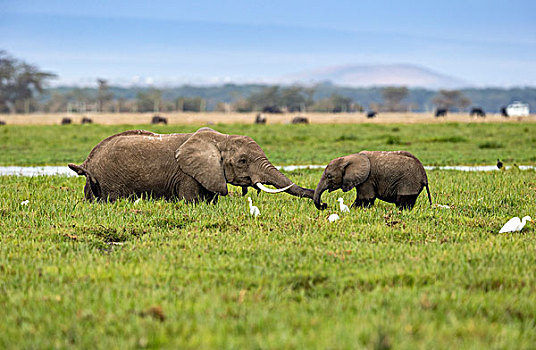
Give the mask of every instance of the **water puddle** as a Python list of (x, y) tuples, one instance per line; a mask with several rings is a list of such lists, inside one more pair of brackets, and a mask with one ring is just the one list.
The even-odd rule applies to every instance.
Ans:
[[(30, 177), (35, 176), (48, 176), (52, 175), (73, 176), (77, 176), (76, 173), (65, 166), (39, 166), (31, 167), (9, 166), (0, 167), (0, 176), (6, 176), (10, 175)], [(498, 171), (499, 169), (494, 165), (487, 165), (485, 166), (425, 166), (425, 170), (452, 170), (472, 172), (489, 171)], [(324, 169), (326, 165), (286, 165), (282, 166), (276, 166), (279, 170), (286, 171), (293, 171), (303, 169)], [(522, 170), (536, 169), (536, 166), (528, 165), (522, 165), (518, 168)], [(506, 169), (510, 169), (511, 167), (507, 165)]]
[(275, 166), (277, 169), (285, 171), (293, 171), (303, 169), (323, 169), (327, 166), (325, 165), (285, 165), (283, 166)]
[(5, 166), (0, 168), (0, 176), (5, 176), (10, 175), (30, 177), (35, 176), (52, 175), (73, 176), (77, 176), (76, 173), (66, 166), (37, 166), (33, 167), (29, 166), (28, 167), (12, 166)]
[[(424, 168), (427, 170), (452, 170), (472, 172), (491, 171), (496, 171), (500, 170), (495, 165), (475, 166), (463, 166), (425, 166)], [(279, 169), (285, 171), (292, 171), (302, 169), (324, 169), (326, 165), (288, 165), (284, 166), (275, 166)], [(526, 165), (522, 165), (517, 167), (522, 170), (532, 169), (536, 169), (536, 166)], [(507, 170), (513, 167), (510, 166), (506, 166), (505, 169)]]
[[(425, 166), (424, 168), (427, 170), (453, 170), (471, 172), (493, 171), (497, 171), (501, 170), (497, 168), (496, 165), (487, 165), (485, 166)], [(520, 170), (536, 169), (536, 166), (528, 165), (517, 166)], [(511, 169), (513, 166), (505, 166), (505, 170)]]

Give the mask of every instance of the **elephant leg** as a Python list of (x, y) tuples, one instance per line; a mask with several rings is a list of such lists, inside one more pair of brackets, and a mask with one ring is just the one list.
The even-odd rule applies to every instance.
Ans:
[(95, 200), (95, 196), (94, 196), (90, 186), (89, 179), (86, 179), (86, 183), (84, 187), (84, 196), (86, 200), (91, 202)]
[(203, 190), (200, 194), (198, 198), (203, 201), (205, 201), (212, 204), (217, 204), (219, 196), (216, 193), (212, 192), (211, 192), (203, 188)]
[(105, 201), (107, 200), (107, 196), (102, 195), (104, 194), (102, 187), (97, 180), (90, 175), (86, 173), (86, 182), (84, 188), (84, 195), (85, 199), (91, 202), (94, 201)]
[[(248, 192), (248, 186), (242, 186), (242, 196), (245, 196)], [(255, 187), (253, 187), (257, 190), (256, 191), (258, 195), (261, 191), (259, 188)]]
[(371, 183), (365, 182), (356, 188), (356, 198), (351, 207), (360, 207), (367, 208), (373, 206), (376, 198), (375, 194), (374, 189)]
[(193, 178), (189, 176), (185, 176), (175, 187), (175, 197), (180, 200), (184, 200), (190, 203), (196, 203), (202, 201), (217, 203), (217, 196), (215, 192), (211, 192), (206, 189), (197, 181)]
[(395, 204), (399, 210), (410, 210), (414, 207), (417, 197), (418, 196), (412, 195), (398, 195)]

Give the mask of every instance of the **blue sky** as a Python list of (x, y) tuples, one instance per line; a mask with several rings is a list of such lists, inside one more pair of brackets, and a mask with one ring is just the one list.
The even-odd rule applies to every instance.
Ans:
[(462, 79), (476, 86), (536, 86), (536, 1), (509, 1), (459, 0), (443, 1), (278, 1), (204, 1), (98, 1), (51, 1), (1, 0), (0, 5), (0, 47), (13, 55), (59, 75), (57, 83), (93, 84), (96, 78), (107, 78), (113, 83), (198, 84), (232, 82), (273, 81), (282, 76), (330, 66), (358, 64), (413, 64)]

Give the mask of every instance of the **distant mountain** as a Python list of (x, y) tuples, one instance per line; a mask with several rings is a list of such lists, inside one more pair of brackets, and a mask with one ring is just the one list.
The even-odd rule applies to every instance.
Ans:
[(287, 76), (281, 78), (279, 83), (284, 84), (311, 84), (329, 81), (335, 85), (353, 87), (394, 86), (405, 86), (413, 88), (442, 89), (450, 89), (466, 87), (470, 85), (469, 83), (460, 79), (435, 72), (426, 68), (415, 65), (403, 64), (390, 64), (388, 65), (352, 65), (328, 67), (320, 69)]

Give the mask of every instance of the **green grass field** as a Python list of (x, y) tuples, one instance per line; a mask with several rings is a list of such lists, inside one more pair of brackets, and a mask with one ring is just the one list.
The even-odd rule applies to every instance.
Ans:
[[(336, 210), (336, 198), (342, 196), (349, 205), (356, 193), (326, 192), (323, 197), (331, 208), (318, 212), (311, 201), (280, 194), (249, 194), (262, 213), (256, 220), (248, 215), (248, 203), (232, 185), (230, 196), (220, 198), (218, 205), (159, 201), (119, 201), (110, 205), (82, 201), (83, 177), (0, 177), (0, 305), (3, 314), (0, 324), (0, 348), (274, 348), (319, 349), (368, 348), (381, 349), (478, 348), (531, 349), (536, 343), (536, 242), (534, 223), (528, 223), (521, 233), (498, 234), (501, 225), (513, 216), (536, 215), (536, 171), (513, 170), (475, 173), (435, 170), (427, 172), (434, 202), (452, 207), (447, 209), (428, 206), (426, 196), (422, 193), (413, 211), (398, 212), (393, 205), (379, 201), (371, 210), (354, 209), (332, 224), (325, 218)], [(446, 125), (274, 126), (214, 126), (221, 132), (251, 135), (261, 145), (274, 164), (324, 164), (332, 158), (364, 149), (407, 149), (429, 165), (464, 164), (493, 164), (498, 157), (510, 163), (534, 164), (535, 127), (529, 124)], [(57, 127), (10, 127), (0, 129), (0, 165), (61, 164), (82, 161), (99, 140), (128, 127), (79, 126)], [(315, 188), (322, 170), (288, 171), (287, 176), (304, 187)], [(142, 127), (161, 132), (195, 131), (194, 127)]]
[[(529, 150), (536, 148), (536, 124), (532, 123), (469, 124), (459, 123), (440, 124), (385, 125), (371, 124), (335, 125), (215, 125), (211, 127), (223, 133), (246, 135), (251, 136), (265, 151), (271, 161), (275, 164), (325, 164), (336, 157), (357, 152), (361, 150), (397, 150), (402, 149), (412, 152), (426, 165), (491, 164), (495, 163), (497, 158), (520, 164), (536, 164), (536, 153)], [(195, 126), (163, 126), (141, 125), (132, 126), (72, 125), (56, 126), (4, 126), (0, 128), (0, 165), (64, 165), (70, 162), (81, 163), (96, 144), (108, 136), (130, 129), (144, 129), (160, 133), (193, 132), (199, 128)]]

